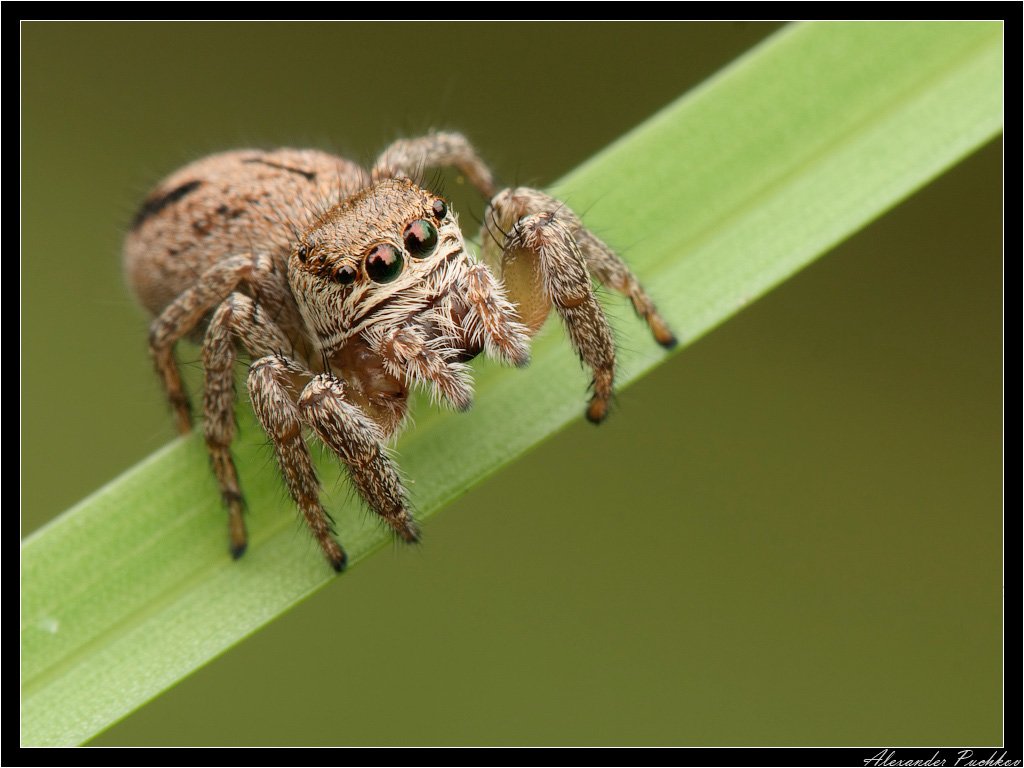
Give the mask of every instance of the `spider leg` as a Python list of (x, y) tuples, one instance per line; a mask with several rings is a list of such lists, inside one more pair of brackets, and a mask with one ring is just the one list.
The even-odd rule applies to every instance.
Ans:
[(314, 377), (304, 389), (299, 399), (299, 409), (303, 419), (324, 443), (331, 448), (348, 467), (350, 476), (356, 488), (375, 513), (379, 515), (407, 542), (419, 541), (419, 531), (409, 511), (406, 494), (395, 464), (385, 452), (383, 430), (360, 409), (348, 400), (343, 383), (329, 374), (322, 374)]
[(489, 355), (503, 359), (517, 366), (526, 366), (529, 361), (528, 330), (518, 319), (515, 308), (506, 296), (504, 288), (485, 264), (475, 263), (466, 271), (464, 297), (468, 307), (468, 313), (462, 321), (463, 328), (473, 337), (481, 337)]
[(416, 178), (426, 168), (456, 167), (484, 197), (489, 199), (496, 191), (491, 171), (481, 160), (473, 147), (463, 135), (456, 133), (435, 132), (419, 138), (397, 140), (382, 152), (372, 168), (372, 177), (375, 182), (385, 178), (401, 177)]
[(592, 233), (582, 228), (576, 235), (577, 241), (585, 257), (591, 273), (604, 285), (613, 289), (629, 298), (637, 314), (646, 321), (656, 341), (665, 348), (671, 349), (676, 346), (677, 340), (663, 317), (659, 314), (655, 305), (631, 270), (615, 252)]
[(258, 360), (250, 366), (247, 382), (248, 389), (256, 416), (273, 443), (280, 467), (290, 494), (297, 505), (331, 565), (337, 572), (343, 570), (347, 560), (345, 552), (334, 538), (331, 520), (319, 499), (319, 484), (308, 448), (302, 434), (303, 414), (292, 399), (291, 390), (293, 378), (310, 374), (303, 367), (281, 355), (271, 355)]
[(230, 551), (236, 559), (245, 552), (247, 537), (243, 516), (244, 502), (234, 461), (230, 449), (236, 430), (234, 417), (235, 391), (234, 365), (237, 355), (234, 341), (236, 337), (253, 359), (291, 347), (288, 339), (253, 300), (237, 291), (220, 304), (213, 316), (205, 334), (202, 350), (205, 373), (204, 402), (204, 434), (214, 474), (220, 488), (222, 498), (228, 510)]
[(591, 284), (591, 273), (601, 281), (629, 296), (640, 314), (649, 322), (657, 340), (667, 346), (674, 343), (674, 337), (637, 280), (617, 255), (584, 228), (579, 218), (563, 203), (538, 190), (519, 188), (502, 191), (492, 199), (485, 214), (485, 228), (491, 237), (481, 237), (484, 259), (500, 272), (507, 294), (516, 306), (519, 317), (531, 335), (539, 331), (553, 307), (563, 320), (571, 343), (581, 360), (593, 373), (593, 394), (585, 414), (590, 421), (598, 423), (606, 417), (613, 391), (615, 356), (613, 334)]
[(175, 413), (179, 432), (185, 434), (191, 430), (191, 409), (174, 353), (175, 344), (195, 329), (202, 319), (243, 282), (257, 282), (261, 275), (273, 271), (272, 261), (266, 256), (241, 255), (225, 258), (207, 269), (192, 286), (183, 292), (156, 317), (150, 326), (149, 341), (150, 352), (169, 401)]

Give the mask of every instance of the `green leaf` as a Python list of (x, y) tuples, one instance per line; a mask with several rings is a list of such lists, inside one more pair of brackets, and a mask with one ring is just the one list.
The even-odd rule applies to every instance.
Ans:
[[(793, 25), (602, 152), (559, 184), (555, 192), (569, 202), (605, 240), (629, 252), (631, 264), (649, 288), (685, 346), (879, 215), (1002, 130), (1002, 25), (992, 23), (816, 24)], [(253, 517), (249, 553), (236, 563), (225, 552), (224, 516), (200, 437), (179, 439), (27, 539), (22, 545), (22, 744), (78, 744), (95, 735), (335, 578), (285, 497), (266, 440), (243, 409), (236, 454)], [(419, 517), (427, 520), (444, 504), (582, 414), (586, 378), (554, 322), (536, 340), (530, 370), (518, 371), (478, 365), (476, 405), (469, 416), (419, 409), (416, 423), (396, 449)], [(358, 505), (332, 458), (322, 455), (318, 466), (352, 566), (391, 539)], [(619, 386), (623, 388), (666, 357), (638, 322), (621, 322)]]

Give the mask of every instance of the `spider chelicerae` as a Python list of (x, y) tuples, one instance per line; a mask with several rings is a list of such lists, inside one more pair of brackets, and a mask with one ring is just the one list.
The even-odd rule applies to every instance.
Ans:
[[(191, 410), (174, 352), (177, 341), (188, 337), (202, 344), (204, 434), (213, 470), (228, 512), (230, 551), (237, 558), (247, 546), (242, 493), (230, 448), (234, 435), (235, 363), (240, 350), (251, 360), (246, 384), (257, 419), (272, 441), (287, 488), (332, 567), (343, 570), (347, 555), (334, 537), (304, 434), (306, 427), (342, 460), (360, 497), (406, 542), (419, 536), (397, 468), (384, 446), (404, 425), (410, 387), (421, 386), (461, 411), (472, 405), (472, 382), (467, 362), (482, 352), (518, 367), (528, 364), (530, 340), (555, 307), (575, 351), (594, 376), (586, 417), (596, 424), (606, 417), (613, 388), (615, 357), (612, 333), (590, 278), (626, 295), (661, 345), (672, 348), (676, 339), (633, 273), (566, 205), (540, 191), (523, 187), (498, 191), (489, 170), (466, 139), (458, 133), (434, 133), (421, 138), (397, 141), (384, 151), (369, 172), (349, 161), (317, 150), (237, 150), (206, 157), (171, 174), (144, 200), (125, 239), (124, 266), (129, 284), (144, 307), (154, 315), (148, 340), (152, 357), (181, 432), (191, 430)], [(412, 181), (428, 167), (457, 169), (487, 200), (480, 262), (469, 251), (455, 216), (444, 199)]]

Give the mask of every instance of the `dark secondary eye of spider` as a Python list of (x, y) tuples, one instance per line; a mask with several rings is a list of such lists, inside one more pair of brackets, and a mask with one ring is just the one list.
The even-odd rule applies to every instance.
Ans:
[(432, 205), (432, 210), (435, 217), (439, 220), (444, 219), (447, 214), (448, 209), (444, 200), (437, 198)]
[(308, 250), (306, 244), (300, 244), (297, 249), (297, 256), (302, 263), (306, 262), (308, 254)]
[(386, 283), (395, 279), (402, 271), (404, 259), (401, 253), (393, 246), (389, 244), (378, 244), (366, 255), (365, 268), (368, 276), (377, 283)]
[(404, 230), (403, 237), (406, 248), (413, 257), (420, 259), (428, 257), (436, 247), (438, 239), (437, 229), (431, 222), (422, 219), (411, 222)]
[(335, 272), (334, 277), (335, 281), (343, 285), (347, 285), (350, 284), (356, 280), (358, 272), (350, 266), (346, 265), (341, 267)]

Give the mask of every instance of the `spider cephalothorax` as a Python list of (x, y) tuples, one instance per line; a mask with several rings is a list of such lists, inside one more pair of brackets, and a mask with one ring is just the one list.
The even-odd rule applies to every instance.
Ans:
[(471, 259), (457, 221), (444, 200), (405, 179), (387, 179), (375, 183), (328, 210), (302, 236), (292, 252), (288, 268), (290, 288), (307, 326), (330, 369), (346, 370), (359, 379), (369, 364), (394, 379), (394, 385), (423, 383), (460, 410), (470, 407), (473, 387), (466, 362), (484, 349), (520, 365), (528, 360), (527, 331), (516, 321), (513, 309), (485, 267)]
[[(156, 316), (150, 331), (150, 350), (182, 432), (191, 428), (190, 408), (173, 354), (177, 340), (201, 333), (205, 373), (204, 430), (212, 465), (228, 510), (231, 552), (241, 556), (247, 541), (240, 488), (230, 448), (234, 435), (234, 364), (239, 349), (250, 357), (247, 386), (256, 416), (273, 442), (286, 486), (334, 568), (343, 569), (346, 555), (333, 536), (303, 433), (307, 427), (346, 464), (353, 484), (367, 504), (406, 541), (419, 536), (397, 469), (383, 446), (403, 425), (410, 387), (423, 385), (437, 398), (463, 411), (472, 404), (472, 383), (467, 362), (482, 352), (520, 367), (528, 362), (528, 342), (554, 308), (564, 322), (572, 346), (593, 375), (593, 393), (585, 415), (595, 423), (607, 416), (615, 368), (613, 336), (591, 285), (591, 277), (628, 296), (661, 345), (674, 346), (674, 337), (629, 268), (562, 203), (535, 189), (495, 190), (489, 171), (459, 134), (436, 134), (392, 144), (368, 174), (348, 161), (312, 150), (238, 151), (207, 157), (170, 176), (143, 203), (125, 242), (126, 276), (142, 303)], [(470, 254), (455, 216), (444, 199), (409, 180), (413, 173), (429, 166), (454, 166), (491, 201), (484, 217), (494, 227), (482, 241), (485, 264)]]

